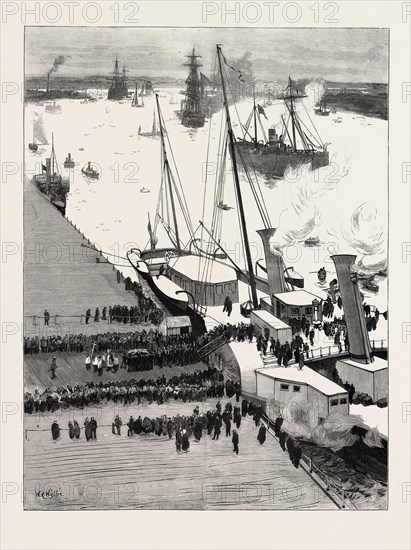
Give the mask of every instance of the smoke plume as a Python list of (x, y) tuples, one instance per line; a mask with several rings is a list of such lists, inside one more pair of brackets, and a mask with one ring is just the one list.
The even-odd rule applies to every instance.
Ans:
[(64, 64), (66, 63), (67, 59), (72, 57), (70, 55), (64, 56), (65, 55), (60, 55), (55, 58), (53, 65), (47, 72), (47, 77), (51, 75), (54, 72), (58, 71), (59, 67)]
[(348, 229), (341, 224), (341, 232), (346, 242), (360, 254), (363, 256), (358, 265), (361, 271), (368, 274), (375, 273), (384, 273), (387, 268), (387, 260), (385, 248), (385, 232), (383, 224), (378, 221), (378, 213), (376, 208), (371, 208), (367, 203), (363, 203), (355, 209), (351, 217)]
[(382, 436), (376, 427), (371, 429), (368, 425), (365, 424), (361, 416), (352, 414), (346, 415), (338, 413), (333, 413), (327, 416), (322, 423), (318, 423), (318, 408), (315, 403), (308, 403), (298, 400), (294, 400), (283, 406), (281, 413), (284, 419), (282, 429), (291, 436), (297, 438), (301, 438), (314, 443), (320, 447), (325, 447), (337, 451), (345, 447), (349, 447), (355, 444), (358, 440), (362, 439), (365, 444), (370, 447), (383, 447)]

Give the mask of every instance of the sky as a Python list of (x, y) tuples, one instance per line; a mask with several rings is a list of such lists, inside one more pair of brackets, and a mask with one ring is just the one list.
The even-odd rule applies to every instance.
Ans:
[(194, 46), (202, 58), (203, 67), (202, 72), (209, 76), (213, 75), (216, 44), (221, 43), (227, 60), (237, 60), (249, 50), (256, 80), (271, 82), (286, 79), (290, 73), (294, 78), (321, 77), (331, 81), (352, 82), (388, 82), (388, 52), (389, 38), (387, 29), (303, 29), (185, 28), (31, 27), (26, 27), (26, 76), (40, 76), (47, 73), (57, 55), (71, 56), (57, 72), (61, 76), (109, 75), (113, 68), (113, 63), (117, 52), (120, 62), (125, 62), (131, 76), (186, 78), (187, 68), (182, 66), (186, 56)]

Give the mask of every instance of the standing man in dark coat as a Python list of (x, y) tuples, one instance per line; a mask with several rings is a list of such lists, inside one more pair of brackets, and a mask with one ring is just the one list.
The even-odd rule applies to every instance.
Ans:
[(245, 417), (246, 417), (248, 410), (248, 401), (245, 399), (243, 399), (241, 407), (242, 412), (242, 416)]
[(284, 451), (285, 453), (286, 449), (287, 433), (282, 431), (281, 431), (279, 435), (279, 439), (280, 445), (283, 451)]
[(202, 426), (200, 422), (201, 421), (197, 421), (194, 427), (193, 433), (196, 440), (198, 443), (201, 439), (202, 435)]
[(134, 421), (133, 416), (130, 416), (130, 418), (127, 424), (128, 428), (128, 432), (127, 433), (128, 437), (129, 437), (133, 436), (134, 432)]
[(264, 424), (260, 424), (262, 425), (260, 426), (257, 438), (261, 446), (265, 441), (266, 439), (266, 428)]
[(180, 430), (179, 427), (176, 431), (176, 437), (175, 435), (176, 441), (176, 449), (178, 453), (181, 452), (182, 439), (182, 435)]
[(98, 306), (95, 311), (94, 321), (97, 322), (99, 322), (100, 314)]
[(69, 436), (71, 440), (74, 438), (74, 429), (73, 424), (70, 420), (68, 423), (69, 431)]
[(85, 428), (85, 436), (87, 441), (89, 441), (91, 438), (91, 427), (90, 422), (88, 418), (88, 416), (85, 420), (84, 424)]
[(47, 326), (45, 325), (49, 326), (50, 315), (48, 311), (46, 310), (48, 309), (45, 309), (44, 314), (44, 325)]
[(182, 439), (181, 448), (183, 452), (190, 452), (189, 449), (190, 445), (187, 431), (188, 430), (184, 429), (182, 431)]
[(117, 433), (117, 435), (121, 435), (121, 433), (122, 419), (118, 416), (120, 415), (116, 415), (114, 422)]
[(60, 436), (60, 429), (59, 425), (56, 420), (52, 423), (51, 429), (53, 441), (56, 441)]
[(283, 423), (283, 419), (284, 420), (281, 414), (275, 419), (274, 430), (275, 436), (278, 437), (280, 436), (281, 427)]
[(231, 435), (231, 413), (226, 412), (225, 424), (226, 428), (226, 437), (227, 437)]
[(89, 322), (89, 320), (91, 316), (91, 310), (89, 309), (87, 309), (85, 319), (85, 323), (88, 324)]
[(218, 414), (215, 415), (214, 424), (214, 433), (213, 440), (219, 439), (219, 434), (220, 436), (221, 430), (222, 420), (220, 415)]
[(233, 446), (233, 452), (237, 453), (235, 454), (238, 455), (239, 453), (239, 436), (236, 430), (233, 430), (232, 440)]
[(299, 466), (299, 464), (302, 454), (302, 449), (297, 440), (294, 445), (294, 456), (293, 463), (296, 468), (300, 467)]
[(81, 432), (80, 427), (77, 421), (75, 419), (74, 421), (74, 435), (76, 439), (78, 439), (80, 438), (80, 434)]
[(236, 425), (237, 429), (240, 427), (242, 418), (240, 410), (240, 407), (236, 406), (234, 407), (233, 420)]
[(294, 465), (294, 454), (295, 444), (293, 439), (290, 435), (287, 439), (286, 445), (289, 455), (291, 461)]
[(96, 431), (97, 429), (97, 421), (93, 418), (95, 417), (91, 417), (90, 422), (91, 438), (95, 440), (97, 439)]
[(53, 356), (51, 365), (50, 369), (51, 373), (51, 379), (55, 379), (56, 377), (55, 371), (58, 367), (56, 360), (56, 356)]

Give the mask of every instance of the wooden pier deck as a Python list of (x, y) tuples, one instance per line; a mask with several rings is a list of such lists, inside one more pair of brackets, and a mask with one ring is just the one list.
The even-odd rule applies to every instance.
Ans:
[[(309, 476), (300, 468), (296, 469), (274, 439), (269, 436), (263, 446), (256, 439), (258, 430), (250, 418), (244, 419), (239, 429), (239, 456), (235, 455), (230, 437), (226, 437), (223, 428), (220, 440), (216, 441), (204, 434), (199, 444), (192, 439), (189, 453), (176, 454), (174, 438), (152, 435), (127, 437), (127, 427), (123, 425), (121, 437), (111, 434), (111, 424), (115, 414), (120, 414), (125, 425), (130, 414), (153, 417), (161, 415), (190, 414), (197, 403), (173, 402), (158, 406), (145, 404), (138, 406), (119, 407), (114, 404), (80, 410), (57, 411), (40, 419), (33, 415), (25, 415), (24, 426), (28, 436), (24, 443), (25, 468), (24, 472), (25, 510), (135, 509), (236, 510), (286, 510), (337, 509), (337, 507)], [(96, 442), (86, 442), (83, 429), (79, 441), (71, 441), (68, 436), (67, 421), (76, 419), (82, 427), (86, 416), (94, 416), (99, 424)], [(63, 430), (60, 441), (52, 443), (50, 427), (55, 418)], [(50, 489), (61, 490), (61, 495), (50, 498), (36, 497), (36, 491)], [(199, 403), (200, 410), (215, 409), (215, 400)]]
[(79, 318), (89, 307), (94, 314), (95, 307), (99, 307), (101, 312), (103, 307), (116, 304), (131, 306), (137, 303), (134, 293), (125, 290), (124, 282), (117, 283), (117, 274), (112, 265), (103, 258), (101, 263), (96, 263), (96, 258), (100, 258), (99, 251), (83, 248), (82, 244), (90, 245), (86, 238), (46, 199), (30, 181), (26, 180), (24, 190), (24, 309), (25, 323), (30, 326), (33, 316), (42, 317), (46, 308), (52, 316), (59, 315), (63, 319), (70, 319), (79, 322)]

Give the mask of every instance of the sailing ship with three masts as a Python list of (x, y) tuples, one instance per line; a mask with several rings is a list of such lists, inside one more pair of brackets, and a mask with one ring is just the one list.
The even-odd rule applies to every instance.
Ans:
[(54, 143), (54, 136), (52, 133), (52, 145), (50, 157), (46, 158), (46, 164), (41, 164), (42, 170), (41, 174), (35, 175), (32, 180), (37, 187), (50, 201), (63, 215), (65, 214), (66, 204), (66, 198), (70, 188), (70, 179), (61, 175), (55, 152)]
[(126, 69), (125, 64), (120, 72), (118, 58), (117, 53), (116, 56), (113, 74), (110, 79), (111, 85), (108, 91), (108, 100), (120, 101), (127, 97), (128, 93)]
[[(195, 231), (190, 217), (190, 213), (176, 168), (172, 169), (167, 152), (170, 145), (161, 113), (158, 96), (156, 96), (161, 140), (162, 176), (154, 227), (148, 221), (149, 243), (145, 250), (133, 249), (127, 253), (127, 258), (142, 279), (147, 282), (153, 292), (173, 315), (188, 314), (192, 320), (194, 333), (205, 330), (204, 318), (209, 308), (221, 308), (227, 298), (245, 315), (249, 315), (251, 310), (260, 308), (257, 287), (266, 294), (268, 286), (267, 280), (256, 276), (251, 254), (243, 196), (238, 167), (242, 159), (232, 125), (228, 104), (224, 68), (225, 59), (221, 51), (221, 47), (217, 45), (217, 55), (222, 84), (225, 121), (223, 138), (218, 156), (219, 162), (213, 195), (214, 199), (210, 229), (207, 228), (203, 220)], [(257, 180), (253, 179), (244, 164), (248, 182), (264, 228), (258, 231), (262, 239), (266, 256), (268, 278), (275, 281), (277, 292), (283, 292), (294, 289), (293, 282), (297, 281), (300, 288), (304, 286), (304, 279), (294, 272), (290, 277), (280, 255), (273, 254), (270, 248), (270, 240), (275, 233)], [(246, 268), (241, 268), (222, 247), (221, 234), (223, 215), (234, 208), (224, 208), (225, 164), (228, 152), (231, 159), (234, 193)], [(165, 230), (169, 243), (168, 247), (157, 248), (161, 226)], [(183, 222), (183, 229), (179, 223), (179, 215)]]
[(186, 90), (181, 92), (186, 97), (181, 102), (180, 110), (178, 114), (181, 118), (182, 124), (187, 127), (191, 127), (195, 128), (204, 126), (205, 122), (204, 101), (204, 88), (202, 84), (202, 73), (199, 72), (199, 68), (203, 65), (197, 60), (202, 57), (196, 54), (195, 48), (193, 48), (192, 53), (185, 56), (190, 60), (182, 65), (189, 67), (189, 75), (186, 81)]
[(305, 123), (297, 110), (297, 105), (301, 105), (301, 110), (306, 110), (302, 99), (308, 96), (298, 92), (289, 76), (288, 84), (280, 97), (286, 107), (286, 116), (281, 115), (281, 133), (278, 135), (276, 128), (272, 127), (268, 129), (268, 139), (261, 117), (267, 118), (264, 108), (255, 102), (255, 93), (253, 93), (253, 108), (243, 128), (243, 135), (238, 138), (238, 147), (248, 167), (255, 169), (267, 176), (275, 178), (282, 178), (289, 165), (294, 168), (308, 163), (313, 170), (329, 165), (329, 152), (318, 133), (307, 112), (307, 119), (311, 121), (311, 130), (308, 122)]

